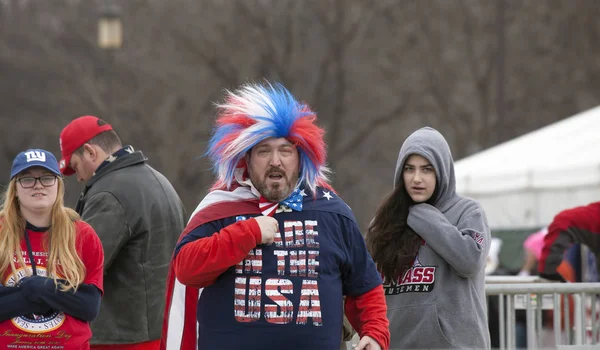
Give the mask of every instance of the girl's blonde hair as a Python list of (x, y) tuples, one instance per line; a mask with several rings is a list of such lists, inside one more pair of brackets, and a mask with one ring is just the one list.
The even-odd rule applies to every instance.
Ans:
[[(47, 277), (54, 279), (55, 285), (65, 291), (72, 289), (75, 291), (84, 280), (86, 271), (83, 263), (77, 252), (75, 221), (80, 220), (79, 215), (74, 211), (64, 206), (64, 183), (61, 177), (57, 177), (57, 197), (51, 212), (51, 225), (43, 244), (43, 248), (49, 252), (47, 264)], [(9, 267), (16, 277), (17, 271), (13, 257), (15, 257), (20, 267), (25, 266), (21, 250), (21, 241), (24, 237), (26, 221), (22, 215), (16, 193), (17, 179), (16, 177), (11, 180), (5, 193), (2, 207), (0, 211), (0, 276), (4, 276)], [(56, 279), (63, 279), (67, 283), (59, 283)]]

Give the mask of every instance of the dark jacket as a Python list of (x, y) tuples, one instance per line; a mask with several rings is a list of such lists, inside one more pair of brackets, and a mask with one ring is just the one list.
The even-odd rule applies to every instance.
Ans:
[(140, 151), (121, 156), (103, 167), (88, 181), (77, 206), (77, 210), (84, 220), (92, 226), (102, 241), (105, 256), (104, 267), (104, 294), (99, 315), (91, 325), (93, 335), (92, 344), (111, 344), (134, 343), (160, 339), (165, 299), (164, 298), (168, 267), (176, 242), (185, 225), (185, 214), (181, 200), (168, 180), (160, 173), (145, 163), (147, 159)]

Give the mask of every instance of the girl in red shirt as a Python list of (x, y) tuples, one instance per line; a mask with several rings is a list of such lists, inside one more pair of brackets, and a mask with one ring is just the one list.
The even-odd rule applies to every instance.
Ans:
[(64, 185), (56, 158), (49, 152), (39, 149), (30, 149), (19, 154), (14, 160), (0, 215), (0, 321), (0, 349), (89, 349), (91, 334), (89, 324), (98, 314), (102, 294), (103, 262), (103, 252), (100, 240), (93, 229), (79, 218), (78, 214), (64, 206)]

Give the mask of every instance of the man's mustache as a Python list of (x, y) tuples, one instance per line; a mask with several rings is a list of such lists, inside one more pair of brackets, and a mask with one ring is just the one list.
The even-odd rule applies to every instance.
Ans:
[(281, 169), (277, 167), (272, 167), (267, 171), (265, 175), (268, 176), (270, 176), (272, 174), (279, 174), (283, 176), (285, 176), (285, 172)]

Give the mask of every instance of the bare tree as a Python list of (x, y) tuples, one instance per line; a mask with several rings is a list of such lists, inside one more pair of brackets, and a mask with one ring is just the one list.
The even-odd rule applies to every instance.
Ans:
[[(123, 47), (111, 53), (96, 46), (96, 25), (100, 2), (77, 0), (34, 1), (4, 0), (0, 2), (0, 95), (3, 107), (0, 117), (5, 124), (0, 162), (6, 169), (16, 153), (27, 147), (44, 147), (58, 154), (58, 135), (63, 126), (78, 115), (95, 114), (112, 123), (123, 140), (143, 150), (152, 165), (164, 173), (175, 185), (190, 212), (213, 181), (210, 165), (203, 156), (214, 123), (214, 102), (221, 99), (224, 91), (246, 82), (267, 80), (281, 82), (317, 111), (321, 125), (326, 128), (330, 162), (335, 172), (335, 188), (354, 209), (360, 224), (365, 225), (390, 188), (399, 147), (406, 136), (424, 124), (438, 128), (448, 138), (456, 159), (598, 104), (600, 30), (597, 19), (600, 13), (597, 1), (573, 0), (504, 1), (503, 16), (499, 16), (496, 2), (472, 0), (382, 0), (374, 2), (355, 0), (296, 1), (292, 0), (171, 0), (131, 0), (120, 3), (125, 36)], [(69, 182), (70, 204), (76, 199), (79, 186)], [(497, 98), (499, 85), (504, 87), (502, 102)]]

